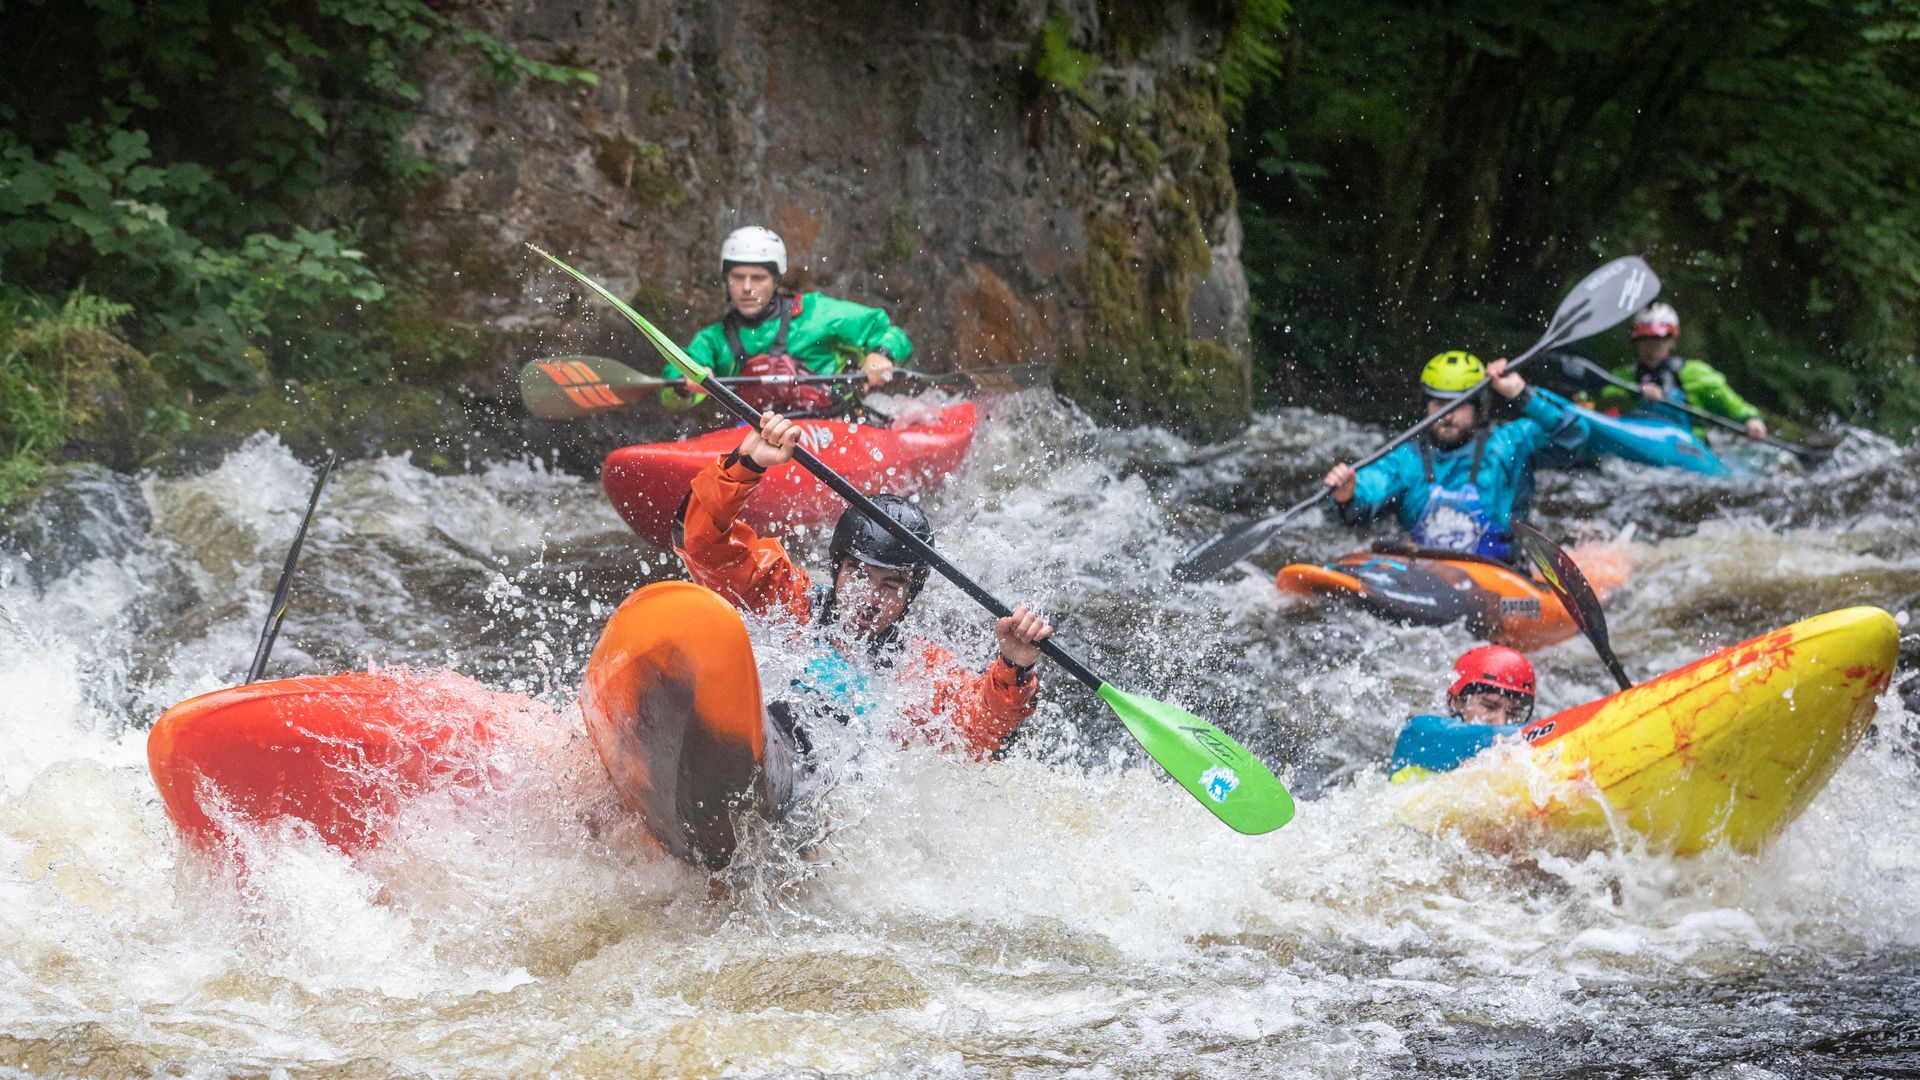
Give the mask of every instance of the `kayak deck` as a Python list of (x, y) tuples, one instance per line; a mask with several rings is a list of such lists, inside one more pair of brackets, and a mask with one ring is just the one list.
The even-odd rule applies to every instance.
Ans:
[(1800, 814), (1853, 749), (1874, 717), (1876, 696), (1888, 686), (1898, 654), (1898, 628), (1890, 614), (1876, 607), (1858, 607), (1820, 615), (1770, 632), (1613, 695), (1534, 721), (1520, 733), (1530, 746), (1491, 751), (1453, 772), (1430, 777), (1402, 811), (1402, 819), (1429, 829), (1455, 828), (1485, 846), (1511, 846), (1518, 831), (1523, 838), (1586, 848), (1617, 841), (1623, 829), (1640, 835), (1656, 850), (1688, 855), (1720, 844), (1742, 852), (1756, 852)]
[[(1448, 625), (1462, 622), (1474, 635), (1521, 650), (1542, 648), (1574, 636), (1579, 628), (1551, 590), (1506, 564), (1473, 556), (1429, 551), (1401, 552), (1390, 550), (1352, 552), (1329, 564), (1291, 564), (1278, 571), (1275, 584), (1285, 594), (1345, 601), (1380, 617), (1413, 625)], [(1625, 582), (1627, 563), (1616, 547), (1586, 544), (1570, 552), (1603, 602)]]

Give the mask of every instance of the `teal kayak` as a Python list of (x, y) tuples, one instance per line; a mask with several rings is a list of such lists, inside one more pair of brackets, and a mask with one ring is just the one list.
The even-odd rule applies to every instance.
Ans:
[(1735, 471), (1687, 427), (1643, 416), (1617, 416), (1574, 405), (1587, 422), (1589, 435), (1586, 445), (1577, 455), (1577, 461), (1592, 461), (1603, 455), (1612, 455), (1632, 462), (1658, 467), (1679, 468), (1709, 476), (1731, 476)]

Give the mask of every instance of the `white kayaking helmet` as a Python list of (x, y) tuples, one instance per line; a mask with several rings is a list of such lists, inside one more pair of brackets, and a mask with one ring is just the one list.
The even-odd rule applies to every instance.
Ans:
[(785, 245), (780, 236), (769, 229), (757, 225), (738, 228), (728, 235), (722, 245), (721, 256), (723, 274), (732, 264), (772, 265), (777, 274), (784, 275), (787, 269), (787, 254)]
[(1676, 335), (1679, 329), (1679, 318), (1676, 310), (1670, 305), (1663, 302), (1655, 302), (1636, 312), (1629, 329), (1630, 339), (1670, 337)]

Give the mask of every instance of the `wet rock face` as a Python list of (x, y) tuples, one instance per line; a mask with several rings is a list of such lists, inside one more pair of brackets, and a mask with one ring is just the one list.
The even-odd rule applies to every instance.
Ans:
[(33, 501), (10, 512), (0, 535), (0, 547), (5, 549), (31, 581), (41, 587), (94, 558), (123, 558), (145, 543), (153, 518), (137, 479), (92, 463), (60, 467), (49, 477), (47, 485)]
[[(796, 6), (753, 0), (698, 6), (646, 0), (499, 6), (468, 0), (458, 13), (537, 58), (581, 66), (600, 76), (597, 87), (528, 85), (510, 92), (460, 59), (434, 59), (413, 142), (442, 172), (412, 207), (414, 262), (446, 267), (446, 315), (469, 324), (545, 332), (554, 349), (640, 358), (636, 337), (604, 316), (586, 322), (578, 305), (549, 303), (568, 291), (520, 245), (532, 240), (570, 257), (683, 341), (721, 312), (717, 247), (730, 228), (758, 222), (780, 231), (790, 248), (790, 283), (885, 307), (916, 341), (916, 363), (938, 368), (1049, 359), (1061, 362), (1064, 388), (1103, 414), (1214, 432), (1236, 428), (1247, 415), (1247, 298), (1215, 69), (1224, 29), (1215, 5), (1179, 3), (1132, 12), (1124, 32), (1101, 24), (1112, 5), (1069, 4), (1068, 43), (1091, 59), (1071, 86), (1035, 75), (1035, 51), (1054, 5), (1038, 0), (916, 5), (892, 0)], [(509, 362), (481, 392), (512, 397)]]

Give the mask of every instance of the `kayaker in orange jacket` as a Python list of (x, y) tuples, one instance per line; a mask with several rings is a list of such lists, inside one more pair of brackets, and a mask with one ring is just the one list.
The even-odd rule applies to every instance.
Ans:
[[(977, 758), (992, 754), (1032, 714), (1039, 683), (1034, 667), (1041, 655), (1037, 644), (1052, 634), (1052, 626), (1023, 604), (993, 626), (1000, 656), (978, 675), (964, 670), (948, 650), (926, 640), (905, 641), (899, 624), (931, 571), (910, 549), (852, 507), (839, 518), (830, 547), (834, 576), (831, 588), (815, 588), (808, 573), (793, 562), (778, 540), (759, 536), (736, 517), (767, 470), (792, 460), (801, 428), (778, 414), (769, 411), (735, 451), (697, 473), (675, 521), (674, 546), (695, 582), (717, 591), (739, 607), (763, 614), (783, 612), (804, 623), (821, 625), (827, 645), (839, 661), (862, 645), (879, 667), (893, 667), (910, 657), (931, 676), (935, 692), (927, 710), (908, 718), (923, 727), (936, 718), (946, 721), (958, 743)], [(897, 496), (881, 495), (873, 498), (882, 511), (931, 544), (931, 527), (917, 506)], [(929, 733), (938, 742), (945, 733)]]

